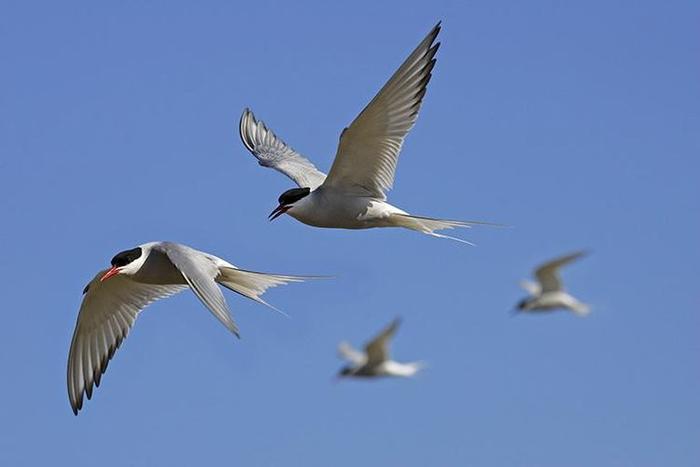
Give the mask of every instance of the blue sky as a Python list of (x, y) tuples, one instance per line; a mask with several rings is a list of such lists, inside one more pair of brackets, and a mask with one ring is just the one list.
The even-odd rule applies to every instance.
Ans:
[[(694, 466), (700, 463), (699, 217), (700, 73), (697, 2), (521, 2), (281, 3), (258, 1), (237, 5), (232, 2), (4, 3), (0, 17), (0, 234), (2, 283), (0, 465), (270, 465), (621, 466)], [(257, 165), (238, 140), (237, 125), (242, 108), (249, 106), (291, 145), (328, 170), (341, 132), (430, 28), (442, 19), (442, 45), (420, 118), (406, 141), (390, 201), (414, 214), (502, 222), (514, 227), (459, 232), (477, 248), (401, 230), (348, 231), (313, 229), (287, 217), (269, 224), (266, 217), (291, 181)], [(336, 275), (336, 279), (275, 289), (266, 298), (290, 315), (288, 319), (231, 293), (225, 294), (243, 335), (237, 342), (188, 291), (144, 311), (97, 390), (78, 417), (72, 415), (65, 388), (66, 358), (83, 286), (117, 252), (151, 240), (174, 240), (221, 256), (244, 268), (275, 272)], [(334, 351), (343, 338), (359, 345), (398, 314), (405, 319), (392, 349), (398, 360), (425, 359), (431, 367), (414, 380), (330, 383), (341, 364)], [(564, 271), (570, 290), (594, 307), (587, 320), (564, 314), (511, 318), (508, 311), (523, 295), (516, 284), (540, 261), (581, 247), (594, 253)]]

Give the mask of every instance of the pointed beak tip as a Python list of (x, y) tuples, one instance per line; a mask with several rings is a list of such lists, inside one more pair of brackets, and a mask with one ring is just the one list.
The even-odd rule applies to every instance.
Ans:
[(120, 270), (116, 266), (112, 266), (100, 279), (100, 283), (106, 280), (115, 275), (119, 274)]
[(270, 222), (274, 220), (286, 212), (289, 208), (281, 204), (278, 206), (269, 214), (268, 219)]

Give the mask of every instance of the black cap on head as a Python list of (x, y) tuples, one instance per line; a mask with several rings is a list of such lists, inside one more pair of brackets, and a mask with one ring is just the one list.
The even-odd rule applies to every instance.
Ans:
[(115, 267), (123, 267), (137, 259), (142, 256), (142, 250), (140, 247), (136, 247), (136, 248), (128, 250), (123, 251), (114, 256), (111, 261), (111, 265)]
[(304, 188), (296, 188), (290, 189), (281, 194), (278, 200), (280, 205), (287, 205), (292, 204), (297, 201), (303, 198), (309, 194), (311, 190), (308, 186)]

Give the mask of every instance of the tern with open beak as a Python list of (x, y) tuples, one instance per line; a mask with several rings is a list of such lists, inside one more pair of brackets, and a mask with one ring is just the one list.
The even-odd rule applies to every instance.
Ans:
[(349, 126), (342, 131), (335, 159), (328, 175), (320, 171), (306, 158), (294, 150), (278, 137), (248, 109), (244, 110), (240, 121), (239, 132), (244, 145), (258, 160), (260, 165), (278, 170), (294, 181), (299, 187), (285, 191), (279, 198), (279, 205), (270, 215), (270, 221), (286, 213), (306, 225), (329, 228), (362, 229), (381, 227), (400, 227), (415, 230), (432, 236), (446, 238), (468, 243), (464, 240), (439, 233), (435, 231), (488, 223), (481, 222), (446, 220), (412, 215), (387, 202), (386, 193), (393, 185), (399, 155), (406, 136), (415, 123), (436, 61), (435, 56), (440, 44), (435, 42), (440, 30), (439, 22), (408, 57), (379, 92)]

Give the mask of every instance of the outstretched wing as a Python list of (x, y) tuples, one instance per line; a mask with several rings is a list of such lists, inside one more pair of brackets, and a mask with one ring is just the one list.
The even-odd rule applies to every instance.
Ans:
[(101, 378), (105, 372), (109, 362), (133, 325), (139, 312), (153, 301), (166, 297), (185, 289), (186, 285), (157, 285), (137, 283), (122, 275), (116, 275), (103, 282), (99, 280), (108, 270), (103, 270), (95, 276), (85, 289), (68, 356), (67, 381), (69, 399), (73, 411), (76, 415), (83, 405), (84, 393), (90, 400), (94, 386), (99, 386)]
[(231, 316), (229, 309), (222, 292), (215, 280), (219, 274), (219, 268), (208, 256), (187, 246), (168, 242), (163, 242), (153, 247), (151, 255), (159, 253), (165, 254), (172, 263), (180, 272), (193, 291), (211, 312), (227, 329), (238, 337), (240, 337), (238, 328)]
[(364, 364), (367, 360), (367, 356), (362, 352), (352, 347), (349, 343), (345, 342), (341, 342), (338, 346), (338, 352), (341, 358), (342, 358), (356, 366), (360, 366)]
[(389, 349), (389, 342), (397, 330), (401, 319), (397, 318), (378, 335), (372, 340), (366, 344), (365, 349), (367, 356), (367, 363), (370, 365), (375, 365), (383, 362), (389, 360), (390, 356)]
[(257, 120), (252, 112), (246, 108), (241, 117), (239, 131), (244, 145), (257, 159), (261, 166), (273, 168), (292, 179), (300, 188), (308, 187), (313, 190), (324, 182), (326, 175), (320, 171), (306, 158), (298, 153), (275, 135), (272, 131), (268, 129), (264, 122)]
[(579, 251), (574, 253), (560, 257), (543, 264), (536, 269), (535, 274), (541, 286), (542, 292), (551, 292), (563, 290), (563, 285), (559, 276), (559, 268), (576, 260), (587, 253), (583, 251)]
[(521, 287), (521, 288), (528, 292), (531, 296), (535, 296), (540, 294), (541, 292), (541, 287), (539, 283), (532, 282), (528, 280), (522, 280), (518, 283)]
[(435, 63), (435, 55), (440, 44), (434, 44), (440, 29), (439, 22), (404, 62), (379, 92), (350, 125), (342, 132), (336, 156), (328, 176), (324, 184), (353, 193), (384, 199), (386, 191), (392, 187), (399, 154), (406, 135), (414, 125)]

